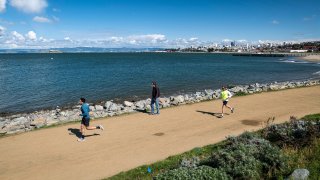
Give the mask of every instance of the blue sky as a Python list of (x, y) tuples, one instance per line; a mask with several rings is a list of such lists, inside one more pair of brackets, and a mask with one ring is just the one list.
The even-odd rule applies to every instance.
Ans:
[(230, 0), (226, 1), (204, 0), (0, 0), (0, 48), (8, 48), (31, 47), (37, 48), (46, 47), (60, 47), (89, 46), (102, 47), (145, 46), (160, 47), (197, 45), (205, 43), (238, 40), (245, 42), (259, 41), (320, 40), (320, 0), (276, 0)]

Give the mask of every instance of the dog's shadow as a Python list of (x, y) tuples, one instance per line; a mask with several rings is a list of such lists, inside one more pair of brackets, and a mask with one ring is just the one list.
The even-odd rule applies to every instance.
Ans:
[[(221, 113), (208, 112), (206, 111), (197, 110), (196, 112), (203, 113), (201, 114), (206, 114), (214, 116), (218, 118), (222, 118)], [(228, 115), (230, 114), (226, 113), (224, 114)]]
[[(80, 131), (80, 129), (74, 128), (68, 128), (69, 134), (70, 135), (74, 135), (79, 138), (81, 138), (81, 134), (82, 135)], [(87, 137), (101, 135), (97, 133), (93, 133), (95, 134), (85, 135), (85, 137)]]

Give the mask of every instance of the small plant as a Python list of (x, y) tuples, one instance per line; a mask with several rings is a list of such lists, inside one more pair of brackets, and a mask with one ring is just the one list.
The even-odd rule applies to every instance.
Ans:
[(173, 179), (194, 180), (217, 180), (215, 179), (223, 180), (227, 180), (231, 179), (231, 177), (227, 175), (224, 171), (206, 166), (198, 166), (200, 167), (193, 168), (189, 168), (183, 167), (176, 169), (167, 171), (167, 172), (158, 175), (153, 178), (156, 180), (169, 180)]
[(187, 158), (182, 159), (180, 166), (182, 167), (193, 168), (197, 167), (198, 166), (200, 162), (200, 158), (196, 157), (191, 158), (193, 159), (185, 159)]

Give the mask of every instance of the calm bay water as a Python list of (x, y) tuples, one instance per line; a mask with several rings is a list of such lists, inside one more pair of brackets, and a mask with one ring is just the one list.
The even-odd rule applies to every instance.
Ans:
[(0, 113), (9, 112), (13, 113), (31, 111), (59, 106), (75, 105), (80, 97), (86, 97), (89, 102), (95, 102), (114, 99), (120, 101), (147, 98), (151, 92), (150, 82), (155, 79), (159, 84), (162, 95), (167, 96), (182, 93), (187, 93), (208, 88), (215, 89), (224, 84), (245, 84), (258, 82), (260, 83), (277, 81), (298, 80), (319, 77), (320, 65), (316, 63), (309, 63), (297, 61), (292, 58), (254, 57), (237, 57), (229, 55), (213, 54), (151, 53), (65, 53), (61, 54), (0, 54)]

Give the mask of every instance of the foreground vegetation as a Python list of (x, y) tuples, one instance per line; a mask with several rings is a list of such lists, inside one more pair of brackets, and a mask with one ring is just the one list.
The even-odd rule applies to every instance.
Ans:
[(194, 149), (188, 152), (168, 158), (150, 165), (145, 165), (109, 178), (113, 180), (122, 179), (218, 179), (283, 179), (288, 177), (296, 168), (304, 168), (310, 171), (309, 179), (320, 179), (320, 113), (303, 117), (300, 121), (292, 117), (289, 122), (277, 125), (273, 124), (273, 119), (268, 120), (264, 129), (257, 132), (247, 132), (237, 137), (230, 137), (226, 140), (217, 144)]

